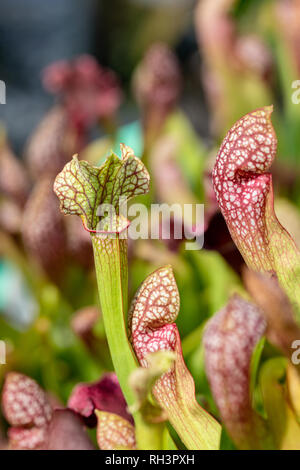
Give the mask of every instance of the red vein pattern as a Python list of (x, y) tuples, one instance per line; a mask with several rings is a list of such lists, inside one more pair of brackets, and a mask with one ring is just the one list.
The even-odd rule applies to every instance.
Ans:
[(32, 449), (41, 448), (45, 441), (47, 429), (52, 417), (52, 408), (45, 393), (37, 383), (31, 378), (16, 372), (9, 372), (6, 377), (3, 389), (2, 398), (2, 407), (4, 415), (11, 426), (8, 432), (10, 447), (14, 449)]
[(94, 383), (81, 383), (76, 385), (71, 394), (68, 401), (68, 407), (83, 417), (85, 424), (94, 427), (96, 423), (95, 409), (114, 413), (131, 422), (132, 418), (127, 411), (127, 406), (118, 381), (117, 377), (115, 373), (108, 373), (103, 375), (99, 381)]
[(153, 393), (158, 403), (167, 413), (169, 419), (188, 448), (198, 449), (218, 447), (218, 423), (197, 404), (195, 397), (195, 387), (193, 379), (186, 366), (182, 354), (180, 336), (175, 321), (179, 312), (180, 300), (176, 283), (171, 266), (166, 266), (155, 271), (145, 280), (136, 294), (129, 313), (129, 327), (132, 343), (139, 362), (144, 367), (149, 367), (146, 358), (147, 354), (158, 351), (167, 350), (174, 351), (176, 356), (175, 362), (171, 369), (160, 377), (153, 388)]
[(97, 432), (97, 441), (101, 450), (132, 450), (136, 449), (135, 432), (133, 425), (123, 418), (116, 414), (102, 411), (95, 411), (98, 419)]
[(149, 185), (150, 177), (143, 163), (136, 157), (135, 157), (131, 148), (121, 143), (122, 158), (120, 159), (113, 153), (100, 168), (91, 165), (85, 161), (79, 161), (75, 155), (72, 161), (68, 163), (55, 179), (54, 190), (60, 200), (62, 212), (66, 214), (73, 214), (81, 216), (88, 229), (92, 231), (96, 230), (99, 219), (97, 215), (98, 207), (102, 204), (112, 204), (115, 208), (118, 215), (120, 198), (129, 199), (137, 195), (146, 193), (149, 189)]
[(233, 239), (249, 267), (257, 271), (275, 271), (280, 281), (290, 297), (300, 303), (300, 255), (292, 239), (278, 221), (274, 212), (273, 197), (272, 176), (268, 171), (275, 157), (277, 145), (277, 141), (270, 117), (274, 107), (270, 106), (249, 113), (236, 122), (226, 135), (217, 156), (216, 162), (213, 172), (213, 184), (217, 199)]
[(256, 307), (237, 296), (233, 296), (225, 308), (224, 308), (209, 321), (206, 327), (203, 338), (205, 353), (206, 372), (215, 401), (220, 411), (222, 420), (235, 443), (241, 448), (259, 448), (263, 435), (264, 428), (262, 419), (252, 410), (250, 388), (250, 368), (252, 355), (256, 345), (265, 332), (266, 322)]
[(25, 158), (29, 169), (32, 176), (36, 179), (46, 175), (54, 175), (61, 170), (68, 160), (70, 155), (78, 149), (78, 143), (74, 132), (71, 128), (68, 121), (67, 113), (63, 106), (57, 105), (50, 110), (41, 121), (31, 136), (25, 150)]

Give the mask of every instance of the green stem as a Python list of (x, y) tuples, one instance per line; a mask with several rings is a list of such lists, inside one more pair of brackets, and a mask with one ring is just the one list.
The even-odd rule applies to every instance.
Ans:
[[(136, 359), (128, 339), (126, 326), (128, 281), (127, 244), (127, 240), (118, 238), (101, 238), (96, 235), (92, 236), (96, 271), (99, 294), (105, 329), (113, 364), (122, 390), (128, 405), (133, 405), (136, 399), (133, 391), (130, 387), (128, 381), (130, 375), (138, 366)], [(157, 424), (146, 422), (140, 412), (134, 413), (137, 441), (139, 449), (150, 450), (162, 449), (165, 441), (165, 425), (161, 423)]]

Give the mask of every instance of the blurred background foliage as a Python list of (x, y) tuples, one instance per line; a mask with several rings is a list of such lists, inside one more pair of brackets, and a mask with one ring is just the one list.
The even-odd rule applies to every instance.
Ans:
[[(111, 366), (99, 306), (90, 244), (81, 226), (71, 221), (62, 221), (56, 200), (51, 193), (53, 178), (62, 165), (79, 149), (80, 157), (96, 164), (101, 163), (112, 149), (118, 153), (120, 141), (129, 144), (144, 161), (151, 174), (152, 187), (149, 196), (138, 201), (148, 203), (202, 202), (205, 206), (204, 249), (189, 252), (178, 240), (138, 240), (129, 242), (130, 280), (130, 298), (147, 275), (162, 264), (173, 266), (181, 297), (181, 308), (177, 323), (181, 334), (184, 354), (195, 381), (199, 400), (209, 409), (216, 413), (204, 372), (201, 338), (205, 322), (228, 301), (231, 294), (237, 291), (246, 297), (241, 280), (243, 262), (232, 241), (222, 217), (218, 211), (211, 185), (210, 174), (218, 146), (228, 128), (242, 115), (260, 106), (274, 104), (274, 122), (279, 143), (278, 159), (273, 168), (279, 218), (299, 242), (300, 238), (299, 206), (300, 107), (292, 102), (292, 82), (300, 78), (300, 2), (295, 0), (159, 0), (56, 0), (41, 2), (37, 0), (2, 0), (0, 7), (0, 79), (6, 82), (6, 105), (0, 105), (2, 133), (0, 156), (0, 338), (7, 344), (7, 364), (0, 366), (1, 382), (7, 370), (18, 370), (34, 378), (64, 404), (77, 382), (97, 380)], [(71, 90), (53, 88), (62, 75), (61, 68), (42, 80), (43, 69), (56, 61), (70, 61), (83, 54), (92, 54), (102, 66), (113, 70), (118, 80), (118, 93), (114, 110), (96, 115), (78, 130), (80, 117), (75, 116), (82, 103), (77, 101), (81, 83)], [(51, 128), (49, 114), (58, 108), (67, 114), (67, 126), (56, 120)], [(114, 86), (108, 81), (101, 92), (105, 99)], [(62, 139), (64, 155), (53, 168), (47, 164), (62, 153)], [(78, 66), (82, 72), (94, 70), (88, 63)], [(149, 48), (158, 43), (158, 48), (149, 59)], [(45, 130), (36, 127), (47, 118)], [(231, 446), (225, 435), (224, 446)], [(96, 308), (98, 315), (90, 313)]]

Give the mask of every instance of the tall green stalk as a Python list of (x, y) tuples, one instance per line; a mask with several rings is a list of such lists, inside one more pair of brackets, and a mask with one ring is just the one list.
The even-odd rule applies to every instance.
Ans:
[[(124, 234), (128, 223), (119, 213), (120, 200), (127, 200), (134, 196), (147, 193), (149, 186), (149, 175), (142, 162), (134, 156), (131, 148), (121, 145), (122, 156), (121, 160), (113, 153), (100, 168), (94, 167), (83, 161), (78, 161), (76, 157), (66, 165), (55, 181), (54, 189), (61, 202), (61, 210), (66, 214), (75, 214), (81, 217), (86, 228), (91, 234), (92, 239), (99, 294), (105, 329), (113, 364), (126, 400), (129, 406), (134, 404), (136, 398), (128, 382), (130, 374), (136, 369), (138, 365), (127, 335), (128, 273), (127, 248), (127, 240)], [(171, 443), (165, 425), (161, 423), (151, 423), (145, 420), (140, 412), (136, 411), (134, 415), (136, 435), (138, 447), (142, 449), (161, 449), (166, 445), (170, 448)], [(109, 218), (99, 215), (99, 208), (110, 205), (112, 211)]]

